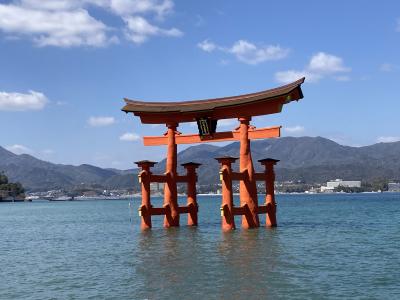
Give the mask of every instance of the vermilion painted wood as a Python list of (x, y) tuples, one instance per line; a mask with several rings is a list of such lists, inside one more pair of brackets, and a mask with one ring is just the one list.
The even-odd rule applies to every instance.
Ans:
[(150, 181), (152, 182), (161, 183), (165, 183), (167, 180), (167, 176), (165, 175), (153, 175), (153, 173), (150, 177)]
[(222, 119), (238, 118), (242, 116), (255, 116), (279, 113), (282, 111), (283, 104), (286, 102), (286, 97), (281, 97), (276, 100), (270, 101), (266, 101), (263, 103), (254, 103), (243, 106), (233, 106), (216, 109), (212, 112), (189, 112), (185, 113), (177, 112), (160, 113), (138, 112), (133, 113), (135, 116), (139, 116), (143, 124), (164, 124), (174, 122), (182, 123), (187, 122), (194, 122), (198, 118), (206, 117), (217, 120)]
[(268, 159), (260, 160), (261, 164), (265, 166), (265, 179), (266, 195), (265, 204), (267, 208), (266, 215), (266, 227), (276, 227), (277, 225), (276, 211), (276, 207), (274, 187), (275, 178), (274, 165), (280, 160)]
[(190, 226), (198, 226), (198, 208), (196, 192), (196, 183), (197, 179), (196, 170), (201, 164), (193, 163), (187, 163), (182, 165), (186, 169), (187, 175), (185, 176), (177, 176), (180, 177), (185, 177), (187, 184), (187, 196), (188, 216), (188, 220), (187, 224)]
[[(224, 158), (218, 159), (222, 166), (221, 171), (222, 188), (223, 192), (221, 209), (222, 215), (222, 227), (226, 230), (235, 228), (234, 215), (242, 215), (242, 228), (251, 228), (259, 226), (258, 213), (267, 213), (266, 225), (273, 227), (277, 225), (276, 218), (276, 207), (274, 189), (275, 174), (273, 168), (277, 161), (272, 159), (268, 159), (259, 161), (265, 166), (265, 173), (255, 173), (250, 150), (250, 140), (280, 137), (280, 127), (253, 129), (249, 124), (251, 117), (281, 112), (283, 105), (295, 100), (303, 98), (301, 87), (304, 77), (292, 83), (273, 89), (256, 93), (224, 98), (170, 103), (134, 101), (127, 99), (123, 111), (131, 112), (140, 117), (142, 123), (155, 124), (166, 124), (168, 128), (166, 135), (162, 137), (144, 137), (144, 144), (148, 146), (167, 145), (166, 171), (164, 175), (152, 175), (150, 169), (155, 163), (146, 161), (138, 162), (142, 170), (139, 176), (142, 188), (142, 204), (139, 210), (142, 217), (142, 228), (151, 228), (151, 215), (165, 215), (164, 222), (164, 227), (179, 226), (179, 213), (188, 213), (188, 225), (197, 225), (196, 175), (195, 168), (187, 167), (187, 174), (183, 176), (177, 175), (177, 144), (184, 144), (225, 141), (240, 141), (240, 161), (239, 172), (232, 172), (231, 165), (235, 158)], [(205, 118), (213, 120), (238, 118), (240, 122), (239, 130), (228, 132), (218, 132), (211, 136), (201, 137), (197, 134), (187, 135), (181, 135), (175, 130), (180, 122), (193, 122), (200, 118)], [(150, 182), (164, 182), (164, 204), (162, 208), (152, 208), (150, 200)], [(188, 199), (187, 206), (179, 207), (177, 200), (177, 182), (187, 182), (188, 188)], [(266, 201), (265, 205), (258, 206), (256, 180), (265, 180), (266, 190)], [(232, 179), (240, 181), (240, 207), (233, 207)]]
[[(167, 182), (167, 175), (153, 175), (153, 173), (150, 177), (150, 181), (153, 182), (163, 183)], [(177, 175), (176, 178), (176, 182), (186, 182), (190, 179), (186, 176), (181, 176)]]
[(248, 214), (248, 207), (246, 204), (245, 206), (237, 207), (233, 207), (233, 214), (236, 215), (244, 215)]
[(140, 117), (143, 123), (149, 122), (151, 123), (190, 122), (198, 118), (206, 117), (207, 118), (220, 119), (247, 116), (253, 116), (280, 112), (282, 108), (281, 105), (304, 98), (301, 89), (301, 85), (306, 78), (302, 78), (298, 80), (283, 86), (254, 93), (228, 97), (210, 99), (186, 101), (174, 102), (154, 102), (125, 99), (126, 104), (121, 111), (131, 112)]
[(177, 184), (176, 180), (177, 172), (177, 147), (175, 139), (176, 131), (178, 124), (174, 123), (168, 123), (167, 126), (167, 138), (168, 142), (167, 147), (167, 151), (166, 170), (165, 175), (167, 176), (167, 180), (164, 186), (164, 206), (169, 204), (170, 211), (165, 215), (164, 222), (164, 227), (172, 227), (179, 226), (179, 218), (180, 218), (178, 210), (177, 193)]
[(245, 171), (241, 173), (237, 172), (232, 172), (231, 177), (232, 180), (236, 181), (245, 180), (243, 179), (247, 176), (247, 172), (245, 169)]
[[(147, 212), (149, 216), (152, 215), (165, 215), (168, 213), (169, 207), (167, 206), (165, 207), (151, 207)], [(193, 206), (191, 205), (187, 205), (189, 206), (183, 206), (177, 207), (177, 210), (180, 214), (185, 213), (191, 213), (192, 209), (193, 211)], [(142, 208), (143, 204), (142, 206), (139, 208)], [(141, 209), (138, 210), (141, 211)], [(142, 216), (143, 218), (143, 215)]]
[(252, 228), (259, 227), (259, 219), (257, 211), (258, 203), (257, 190), (256, 186), (256, 182), (254, 178), (254, 169), (252, 161), (250, 145), (249, 134), (249, 125), (251, 118), (249, 117), (243, 117), (239, 118), (240, 122), (240, 173), (246, 172), (248, 176), (244, 176), (239, 185), (240, 197), (240, 203), (242, 207), (247, 205), (249, 210), (246, 214), (242, 216), (242, 228)]
[(266, 180), (266, 176), (268, 176), (264, 173), (255, 173), (254, 175), (254, 179), (257, 181), (264, 181)]
[(268, 213), (267, 212), (267, 205), (259, 205), (258, 208), (258, 214)]
[(233, 204), (232, 178), (232, 173), (231, 164), (235, 162), (237, 158), (231, 157), (221, 157), (216, 159), (221, 165), (220, 173), (220, 177), (222, 184), (222, 194), (221, 215), (222, 219), (221, 220), (221, 224), (222, 230), (227, 231), (235, 229), (234, 215), (233, 210), (234, 209)]
[(141, 205), (139, 209), (139, 214), (141, 217), (141, 229), (150, 229), (152, 226), (150, 209), (151, 210), (152, 205), (150, 199), (150, 178), (151, 174), (150, 169), (154, 164), (154, 162), (146, 161), (141, 161), (135, 163), (139, 165), (138, 166), (142, 168), (142, 170), (139, 174), (139, 180), (141, 184), (142, 196), (142, 201)]
[[(240, 140), (240, 131), (231, 131), (229, 132), (216, 132), (213, 136), (201, 138), (198, 134), (178, 135), (175, 136), (176, 144), (185, 144), (200, 143), (213, 142), (232, 141), (236, 141)], [(248, 134), (248, 138), (252, 140), (256, 139), (275, 138), (280, 137), (280, 132), (281, 126), (277, 126), (275, 127), (263, 128), (250, 130)], [(143, 142), (145, 146), (151, 146), (168, 145), (168, 136), (143, 136)]]
[(151, 215), (164, 215), (166, 214), (168, 209), (164, 207), (160, 208), (156, 208), (152, 207), (150, 211)]

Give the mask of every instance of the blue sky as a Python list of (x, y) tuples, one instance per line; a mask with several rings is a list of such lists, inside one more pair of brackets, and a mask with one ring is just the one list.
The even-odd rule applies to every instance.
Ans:
[[(281, 85), (304, 75), (308, 79), (303, 88), (305, 99), (286, 106), (281, 114), (256, 118), (253, 123), (259, 127), (283, 125), (283, 136), (324, 136), (345, 145), (359, 146), (400, 140), (400, 108), (398, 90), (400, 70), (400, 1), (250, 1), (222, 1), (156, 0), (16, 0), (12, 1), (0, 1), (0, 125), (3, 130), (0, 136), (0, 145), (16, 153), (28, 153), (51, 162), (74, 164), (88, 163), (104, 167), (131, 168), (134, 161), (142, 159), (162, 160), (165, 151), (164, 147), (143, 147), (140, 138), (144, 135), (157, 135), (164, 132), (164, 126), (141, 125), (139, 120), (120, 111), (124, 97), (153, 101), (184, 100), (219, 97), (259, 91)], [(219, 130), (229, 130), (235, 127), (235, 122), (225, 121), (220, 126)], [(185, 133), (196, 132), (196, 127), (186, 124), (178, 129)]]

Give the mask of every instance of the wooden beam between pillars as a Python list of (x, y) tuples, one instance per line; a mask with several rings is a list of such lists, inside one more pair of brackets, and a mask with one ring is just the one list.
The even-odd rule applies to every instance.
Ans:
[[(175, 137), (176, 144), (181, 144), (204, 143), (211, 142), (234, 141), (238, 141), (240, 137), (239, 131), (231, 131), (229, 132), (217, 132), (212, 136), (208, 136), (201, 138), (199, 134), (177, 135)], [(275, 138), (280, 137), (280, 132), (281, 126), (277, 126), (275, 127), (255, 129), (249, 130), (248, 135), (250, 140), (256, 139)], [(165, 136), (144, 136), (143, 141), (145, 146), (152, 146), (167, 145), (169, 139)]]

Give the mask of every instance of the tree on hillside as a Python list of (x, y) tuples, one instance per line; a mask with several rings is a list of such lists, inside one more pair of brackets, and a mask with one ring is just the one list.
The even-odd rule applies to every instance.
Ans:
[(0, 185), (4, 184), (8, 184), (8, 177), (2, 172), (0, 172)]
[(18, 183), (10, 183), (7, 176), (3, 173), (0, 173), (0, 191), (3, 191), (3, 193), (0, 193), (7, 196), (7, 193), (9, 196), (16, 197), (22, 195), (26, 192), (25, 191), (21, 183), (17, 182)]

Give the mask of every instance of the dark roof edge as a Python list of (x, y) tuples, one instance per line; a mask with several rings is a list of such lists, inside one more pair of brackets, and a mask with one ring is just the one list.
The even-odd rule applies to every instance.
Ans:
[[(177, 102), (150, 102), (135, 100), (124, 98), (126, 105), (121, 110), (127, 112), (133, 112), (127, 108), (131, 105), (138, 106), (162, 106), (162, 107), (174, 105), (183, 105), (204, 104), (208, 102), (212, 103), (221, 102), (228, 102), (234, 100), (249, 98), (259, 96), (261, 96), (265, 94), (268, 99), (268, 94), (279, 93), (270, 97), (278, 97), (282, 95), (287, 94), (291, 92), (300, 87), (303, 82), (305, 81), (305, 76), (289, 84), (274, 88), (254, 93), (240, 95), (227, 97), (198, 100), (183, 101)], [(300, 96), (299, 99), (303, 99), (303, 95), (300, 88)], [(286, 91), (280, 95), (279, 92), (281, 90)]]

